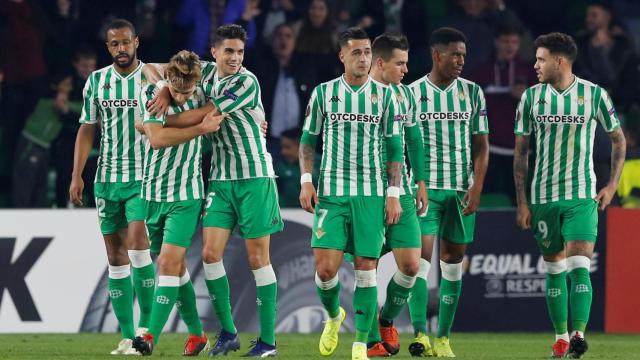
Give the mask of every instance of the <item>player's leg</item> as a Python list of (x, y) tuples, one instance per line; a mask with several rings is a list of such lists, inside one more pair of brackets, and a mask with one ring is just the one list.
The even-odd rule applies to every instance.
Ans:
[(101, 231), (104, 239), (109, 265), (109, 278), (108, 285), (110, 298), (114, 312), (118, 321), (123, 339), (112, 354), (124, 354), (131, 350), (131, 341), (135, 336), (135, 330), (133, 320), (133, 289), (131, 278), (130, 262), (127, 253), (127, 242), (120, 234), (121, 230), (127, 227), (127, 222), (125, 214), (124, 203), (120, 202), (116, 195), (115, 200), (109, 200), (114, 198), (112, 184), (104, 183), (95, 183), (96, 203)]
[(133, 182), (122, 185), (121, 192), (128, 197), (125, 203), (125, 211), (128, 224), (127, 236), (128, 254), (131, 262), (133, 285), (140, 310), (140, 318), (138, 324), (137, 336), (146, 332), (148, 327), (155, 288), (155, 268), (151, 258), (149, 246), (149, 241), (144, 223), (146, 215), (145, 209), (146, 203), (140, 196), (140, 182)]
[(230, 287), (223, 261), (224, 250), (232, 230), (237, 225), (237, 217), (231, 201), (231, 182), (215, 181), (210, 181), (202, 215), (203, 231), (203, 246), (202, 253), (205, 281), (214, 310), (219, 320), (221, 329), (216, 342), (209, 355), (227, 354), (228, 352), (237, 350), (240, 345), (239, 337), (232, 317), (230, 297)]
[(381, 197), (350, 197), (352, 236), (356, 287), (354, 293), (353, 300), (356, 334), (352, 349), (352, 359), (367, 359), (367, 343), (369, 330), (376, 313), (377, 303), (377, 282), (376, 271), (377, 261), (383, 247), (385, 226), (384, 219), (384, 209), (385, 199)]
[(191, 356), (199, 354), (203, 350), (208, 347), (208, 339), (203, 329), (197, 309), (196, 296), (192, 281), (187, 266), (186, 259), (184, 259), (180, 272), (180, 276), (178, 294), (176, 300), (176, 307), (180, 316), (186, 325), (189, 333), (183, 353), (184, 356)]
[(438, 328), (434, 345), (434, 354), (440, 357), (455, 357), (449, 345), (450, 332), (458, 305), (462, 284), (462, 263), (467, 245), (473, 241), (473, 233), (475, 225), (475, 214), (464, 216), (463, 211), (463, 202), (464, 192), (456, 191), (446, 191), (446, 207), (443, 214), (440, 232), (440, 268), (441, 272), (440, 293)]
[(567, 272), (566, 254), (564, 240), (561, 233), (561, 224), (559, 208), (554, 202), (544, 204), (531, 204), (532, 218), (532, 229), (533, 233), (546, 265), (546, 291), (545, 298), (550, 319), (555, 331), (555, 338), (550, 357), (561, 358), (565, 356), (569, 347), (569, 336), (567, 330), (568, 307)]
[(587, 351), (588, 347), (584, 334), (589, 318), (593, 291), (590, 278), (590, 264), (596, 242), (598, 217), (597, 212), (597, 202), (590, 199), (567, 202), (567, 207), (563, 214), (562, 234), (566, 241), (567, 261), (567, 269), (571, 284), (569, 299), (572, 323), (572, 330), (569, 350), (566, 357), (579, 358)]
[(338, 276), (338, 272), (343, 260), (344, 251), (347, 247), (347, 235), (346, 224), (350, 217), (348, 206), (348, 201), (343, 198), (321, 196), (315, 210), (311, 244), (313, 249), (316, 272), (315, 277), (316, 289), (322, 304), (329, 315), (319, 341), (319, 350), (322, 355), (331, 355), (338, 346), (338, 332), (347, 312), (340, 306), (340, 291), (341, 285)]

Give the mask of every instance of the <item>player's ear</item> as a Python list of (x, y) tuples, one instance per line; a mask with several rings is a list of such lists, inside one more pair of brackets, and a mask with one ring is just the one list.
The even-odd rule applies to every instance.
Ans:
[(137, 49), (139, 46), (139, 39), (137, 35), (134, 40), (135, 49)]
[(338, 55), (339, 55), (339, 58), (342, 63), (344, 63), (344, 54), (342, 48), (341, 48)]
[(210, 50), (211, 54), (214, 59), (216, 59), (216, 50), (215, 46), (212, 46)]

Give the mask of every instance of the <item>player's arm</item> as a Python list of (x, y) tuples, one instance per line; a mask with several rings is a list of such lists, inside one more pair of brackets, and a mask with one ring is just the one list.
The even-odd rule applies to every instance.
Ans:
[(517, 207), (517, 212), (516, 223), (523, 229), (529, 229), (531, 225), (531, 212), (528, 206), (526, 191), (528, 175), (528, 160), (530, 144), (530, 137), (532, 126), (530, 112), (530, 96), (528, 96), (529, 90), (527, 90), (522, 96), (516, 111), (515, 128), (515, 143), (513, 167)]
[(149, 139), (151, 145), (153, 149), (160, 149), (184, 143), (198, 136), (217, 131), (219, 129), (221, 121), (228, 115), (223, 114), (222, 115), (206, 116), (202, 123), (192, 126), (184, 128), (179, 128), (165, 127), (159, 122), (144, 122), (143, 124), (145, 132)]
[(71, 182), (69, 190), (70, 200), (75, 204), (82, 205), (82, 195), (84, 187), (84, 183), (82, 176), (88, 157), (93, 145), (96, 129), (95, 129), (98, 119), (97, 100), (95, 80), (93, 73), (86, 81), (83, 91), (83, 104), (79, 121), (81, 124), (77, 134), (74, 150), (73, 170), (71, 176)]
[(424, 144), (422, 140), (422, 134), (420, 131), (420, 127), (416, 121), (416, 112), (415, 114), (416, 104), (412, 94), (408, 94), (412, 109), (409, 120), (405, 126), (404, 135), (404, 140), (407, 145), (407, 154), (409, 158), (409, 163), (413, 177), (413, 181), (418, 185), (418, 190), (416, 193), (416, 210), (418, 215), (422, 215), (427, 209), (427, 205), (429, 201), (427, 194), (427, 187), (425, 182), (424, 161)]
[(207, 102), (204, 106), (194, 109), (186, 111), (171, 115), (166, 116), (166, 125), (164, 126), (170, 127), (183, 128), (192, 126), (202, 122), (202, 121), (206, 115), (212, 112), (216, 115), (219, 115), (220, 113), (213, 103)]
[(599, 191), (596, 198), (600, 205), (600, 209), (603, 210), (609, 205), (617, 189), (624, 164), (626, 153), (626, 140), (623, 131), (621, 130), (620, 123), (610, 98), (605, 90), (601, 89), (600, 101), (597, 112), (597, 117), (602, 125), (608, 133), (612, 143), (611, 164), (611, 169), (610, 178), (606, 186)]
[(402, 208), (399, 199), (402, 173), (403, 159), (403, 150), (401, 132), (402, 123), (400, 118), (396, 119), (398, 104), (395, 102), (396, 96), (392, 96), (392, 91), (385, 92), (385, 100), (386, 108), (383, 117), (383, 123), (386, 149), (387, 153), (387, 177), (388, 181), (386, 193), (385, 212), (386, 223), (390, 225), (398, 222), (402, 212)]
[(152, 100), (150, 100), (149, 109), (150, 112), (155, 115), (166, 114), (171, 103), (171, 97), (166, 81), (163, 80), (165, 71), (166, 64), (152, 63), (147, 63), (142, 68), (142, 72), (148, 82), (157, 86), (160, 90)]
[(322, 91), (323, 85), (318, 85), (312, 92), (305, 114), (305, 119), (299, 149), (299, 163), (301, 175), (301, 189), (299, 199), (301, 207), (307, 212), (314, 213), (315, 204), (319, 203), (317, 193), (312, 181), (312, 175), (314, 171), (315, 150), (317, 142), (317, 138), (321, 131), (324, 118), (325, 115), (321, 106), (323, 97)]
[(480, 203), (480, 199), (488, 166), (489, 156), (489, 150), (488, 135), (489, 131), (487, 118), (486, 103), (482, 89), (476, 85), (474, 100), (475, 104), (471, 119), (473, 161), (474, 173), (474, 184), (468, 189), (462, 201), (466, 204), (463, 214), (468, 215), (473, 214), (477, 209)]

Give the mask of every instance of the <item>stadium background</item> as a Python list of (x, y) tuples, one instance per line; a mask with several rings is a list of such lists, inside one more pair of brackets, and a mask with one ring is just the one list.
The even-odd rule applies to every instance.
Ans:
[[(323, 314), (312, 283), (313, 267), (309, 245), (311, 216), (297, 209), (299, 171), (295, 157), (303, 111), (311, 88), (340, 74), (335, 35), (345, 26), (363, 26), (372, 38), (385, 31), (403, 31), (411, 43), (408, 83), (424, 75), (431, 66), (426, 41), (431, 30), (440, 26), (453, 26), (466, 33), (468, 55), (462, 76), (481, 83), (487, 95), (491, 150), (490, 166), (477, 222), (475, 243), (470, 247), (465, 267), (464, 290), (453, 331), (551, 331), (544, 302), (544, 277), (539, 268), (539, 255), (531, 235), (516, 228), (511, 167), (513, 117), (520, 87), (533, 85), (533, 39), (544, 32), (561, 31), (574, 35), (580, 46), (575, 74), (604, 86), (611, 94), (627, 137), (628, 153), (620, 188), (612, 208), (600, 215), (600, 229), (592, 275), (595, 290), (590, 330), (613, 332), (640, 332), (640, 290), (627, 284), (625, 278), (635, 270), (628, 255), (640, 253), (640, 237), (636, 230), (640, 208), (640, 72), (637, 52), (640, 48), (640, 2), (632, 0), (593, 1), (569, 0), (508, 1), (494, 0), (355, 0), (351, 1), (289, 0), (148, 0), (138, 1), (0, 0), (0, 208), (0, 256), (0, 332), (38, 332), (117, 331), (104, 288), (106, 263), (94, 210), (71, 209), (67, 197), (77, 121), (83, 83), (90, 71), (111, 63), (104, 45), (104, 26), (119, 16), (134, 22), (140, 37), (139, 59), (146, 62), (164, 62), (179, 49), (191, 49), (209, 61), (213, 29), (232, 21), (246, 27), (250, 35), (244, 64), (259, 77), (269, 124), (268, 145), (274, 159), (282, 205), (287, 222), (284, 232), (275, 236), (272, 255), (280, 286), (278, 331), (307, 332), (320, 330)], [(230, 275), (234, 310), (241, 331), (255, 331), (253, 283), (241, 242), (232, 240), (224, 261)], [(216, 326), (199, 268), (199, 234), (188, 256), (205, 328), (213, 331)], [(594, 154), (599, 189), (608, 179), (610, 144), (603, 132), (596, 139)], [(343, 305), (351, 304), (349, 289), (351, 271), (346, 264), (343, 270)], [(85, 175), (86, 202), (91, 207), (91, 161)], [(392, 262), (385, 258), (380, 272), (384, 282), (394, 272)], [(74, 280), (63, 286), (53, 281), (59, 272), (74, 274)], [(296, 91), (292, 93), (277, 85), (284, 79), (293, 79)], [(397, 323), (401, 331), (410, 329), (405, 313)], [(510, 44), (501, 48), (495, 40), (508, 33)], [(171, 330), (184, 331), (176, 317), (167, 325)], [(70, 92), (57, 85), (70, 76), (72, 87)], [(31, 134), (29, 125), (46, 126), (47, 131)], [(432, 271), (430, 284), (437, 284), (437, 271)], [(437, 305), (430, 304), (430, 316)]]

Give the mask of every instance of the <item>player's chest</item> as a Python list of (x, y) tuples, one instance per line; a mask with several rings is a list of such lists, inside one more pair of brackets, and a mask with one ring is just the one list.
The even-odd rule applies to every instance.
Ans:
[(325, 115), (325, 123), (330, 127), (340, 127), (350, 123), (351, 126), (374, 127), (379, 126), (382, 122), (386, 109), (382, 99), (383, 94), (369, 93), (362, 94), (358, 93), (353, 94), (347, 93), (334, 93), (328, 95), (323, 104), (323, 111)]
[(98, 83), (97, 96), (95, 100), (102, 111), (108, 113), (120, 110), (139, 109), (139, 97), (141, 89), (144, 84), (140, 77), (136, 77), (128, 79), (124, 79), (111, 77), (103, 79)]
[(448, 91), (438, 91), (434, 90), (422, 92), (416, 100), (417, 104), (416, 120), (420, 122), (456, 122), (464, 124), (468, 123), (471, 119), (473, 111), (473, 106), (469, 93), (462, 90), (455, 89)]
[(586, 126), (595, 116), (596, 108), (593, 103), (592, 98), (588, 95), (583, 95), (570, 94), (563, 96), (537, 96), (532, 103), (530, 113), (530, 117), (537, 126), (551, 126), (555, 125), (568, 126)]

